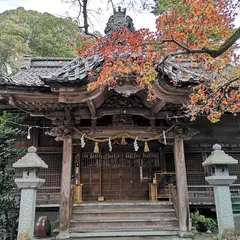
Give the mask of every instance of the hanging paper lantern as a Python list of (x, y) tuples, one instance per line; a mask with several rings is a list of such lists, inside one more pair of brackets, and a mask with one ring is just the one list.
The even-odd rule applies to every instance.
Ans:
[(145, 142), (144, 148), (144, 152), (149, 152), (150, 150), (149, 149), (148, 142)]
[(99, 149), (98, 142), (95, 142), (94, 151), (94, 153), (99, 153)]

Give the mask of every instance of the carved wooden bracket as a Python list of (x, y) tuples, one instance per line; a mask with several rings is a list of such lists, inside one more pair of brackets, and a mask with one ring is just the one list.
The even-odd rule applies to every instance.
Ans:
[(73, 135), (74, 132), (73, 127), (74, 126), (66, 126), (62, 125), (62, 126), (53, 127), (50, 131), (45, 132), (45, 134), (56, 138), (54, 139), (57, 141), (63, 141), (64, 137), (68, 137)]
[(190, 139), (194, 136), (200, 133), (199, 131), (193, 128), (190, 128), (182, 125), (180, 126), (176, 126), (174, 129), (174, 136), (177, 137), (181, 137), (185, 139), (185, 140), (189, 140)]

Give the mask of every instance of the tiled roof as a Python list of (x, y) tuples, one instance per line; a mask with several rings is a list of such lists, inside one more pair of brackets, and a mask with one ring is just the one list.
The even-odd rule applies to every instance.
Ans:
[(23, 65), (20, 71), (16, 74), (11, 77), (7, 78), (6, 78), (0, 82), (1, 85), (8, 85), (27, 86), (46, 86), (46, 85), (40, 78), (41, 75), (52, 74), (54, 73), (73, 60), (72, 58), (29, 58), (24, 60)]
[(53, 73), (48, 73), (42, 74), (40, 78), (47, 84), (56, 83), (56, 82), (63, 83), (71, 83), (75, 82), (79, 80), (82, 80), (87, 77), (87, 72), (91, 70), (96, 66), (103, 62), (103, 57), (101, 57), (97, 55), (93, 55), (93, 56), (85, 58), (77, 58), (68, 63), (64, 66)]
[[(81, 81), (87, 77), (87, 72), (91, 70), (96, 66), (102, 63), (104, 59), (97, 55), (92, 56), (84, 59), (82, 58), (25, 58), (21, 70), (15, 75), (9, 78), (0, 78), (0, 85), (30, 86), (34, 87), (38, 86), (42, 87), (57, 83), (61, 84), (68, 83), (75, 83)], [(174, 86), (181, 86), (185, 83), (194, 83), (198, 82), (202, 71), (198, 64), (193, 65), (191, 61), (187, 61), (178, 63), (174, 60), (172, 61), (168, 60), (158, 69), (170, 78)]]
[(166, 60), (164, 64), (160, 66), (160, 70), (172, 80), (172, 84), (175, 86), (182, 86), (182, 84), (187, 83), (194, 83), (198, 82), (200, 78), (203, 71), (200, 67), (199, 64), (195, 63), (194, 64), (189, 60), (183, 61), (180, 63), (178, 63), (174, 60)]

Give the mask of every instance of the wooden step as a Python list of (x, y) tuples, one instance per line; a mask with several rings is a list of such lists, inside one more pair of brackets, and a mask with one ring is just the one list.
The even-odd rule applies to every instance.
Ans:
[(130, 220), (122, 220), (112, 221), (114, 220), (105, 221), (101, 221), (101, 220), (93, 222), (85, 222), (75, 221), (71, 220), (70, 227), (70, 229), (74, 228), (85, 229), (105, 229), (107, 230), (111, 228), (125, 229), (127, 228), (138, 229), (146, 227), (157, 227), (161, 229), (163, 227), (178, 227), (178, 224), (176, 220), (170, 221), (156, 221), (152, 219), (145, 221), (144, 219), (140, 221)]
[(100, 219), (104, 220), (105, 219), (129, 219), (133, 218), (137, 219), (142, 218), (147, 219), (166, 218), (176, 218), (175, 213), (174, 211), (170, 212), (144, 212), (146, 211), (138, 212), (112, 212), (114, 211), (109, 212), (105, 211), (106, 212), (96, 212), (86, 213), (88, 212), (83, 213), (78, 211), (79, 212), (74, 212), (73, 211), (71, 220), (83, 220)]
[(137, 206), (144, 206), (159, 207), (164, 206), (162, 207), (172, 206), (172, 203), (168, 201), (149, 202), (148, 202), (147, 201), (145, 202), (99, 202), (85, 203), (75, 204), (72, 206), (77, 207), (85, 208), (84, 207), (88, 208), (97, 207), (95, 208), (109, 207), (122, 206), (120, 207)]
[(177, 221), (176, 217), (170, 218), (171, 217), (163, 218), (165, 217), (149, 218), (139, 218), (133, 217), (131, 218), (126, 218), (108, 219), (110, 218), (106, 219), (83, 219), (75, 220), (71, 219), (70, 223), (105, 223), (115, 223), (122, 222), (120, 223), (127, 222), (125, 223), (140, 222), (175, 222)]
[(93, 228), (94, 227), (88, 228), (83, 228), (75, 227), (71, 227), (71, 232), (81, 233), (88, 232), (100, 233), (107, 232), (131, 232), (142, 231), (146, 232), (165, 231), (172, 231), (172, 234), (178, 234), (179, 230), (178, 226), (171, 225), (153, 226), (152, 225), (148, 226), (146, 224), (143, 228), (142, 226), (138, 228), (139, 227), (135, 227), (127, 225), (124, 228), (124, 229), (120, 226), (113, 227), (113, 226), (106, 228), (101, 227), (97, 227)]
[(101, 232), (81, 233), (71, 233), (71, 239), (98, 239), (98, 238), (102, 240), (113, 240), (117, 239), (122, 240), (147, 240), (145, 239), (151, 240), (155, 240), (159, 239), (164, 240), (179, 240), (180, 238), (177, 232), (169, 231), (150, 231), (152, 232), (141, 230), (143, 231), (135, 231), (121, 232), (123, 231), (117, 232)]

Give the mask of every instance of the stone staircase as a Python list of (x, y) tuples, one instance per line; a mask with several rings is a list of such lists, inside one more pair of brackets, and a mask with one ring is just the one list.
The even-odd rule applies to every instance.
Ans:
[(159, 239), (160, 236), (162, 240), (172, 240), (179, 239), (179, 230), (174, 208), (170, 202), (166, 201), (162, 202), (130, 202), (114, 203), (110, 202), (94, 203), (84, 203), (73, 206), (72, 216), (70, 224), (70, 231), (71, 239), (132, 239)]

